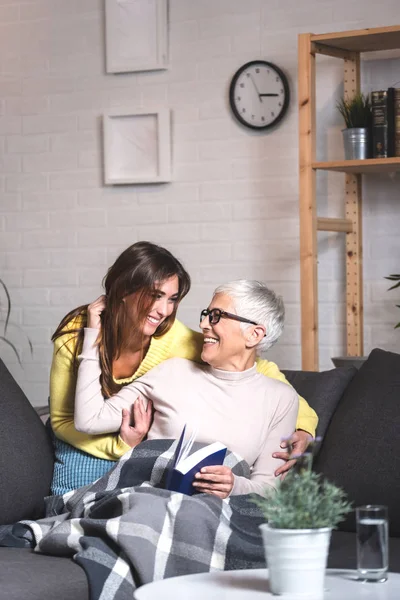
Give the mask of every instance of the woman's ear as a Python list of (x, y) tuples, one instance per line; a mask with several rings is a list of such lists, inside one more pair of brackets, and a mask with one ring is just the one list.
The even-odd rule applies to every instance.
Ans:
[(262, 325), (255, 325), (257, 326), (249, 327), (246, 331), (246, 346), (249, 348), (253, 348), (259, 344), (266, 334), (266, 328)]

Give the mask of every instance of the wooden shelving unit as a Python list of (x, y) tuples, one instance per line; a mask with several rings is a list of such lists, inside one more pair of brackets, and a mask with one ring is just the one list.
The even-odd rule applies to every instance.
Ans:
[[(344, 96), (349, 99), (360, 90), (360, 53), (400, 49), (400, 25), (382, 28), (366, 29), (319, 35), (300, 33), (298, 47), (299, 142), (300, 248), (301, 283), (302, 351), (302, 368), (306, 370), (318, 370), (319, 364), (318, 337), (317, 231), (332, 231), (346, 233), (346, 300), (347, 356), (363, 356), (363, 297), (362, 274), (362, 207), (361, 174), (400, 171), (400, 158), (317, 162), (316, 157), (316, 83), (315, 58), (318, 53), (344, 60)], [(316, 175), (317, 170), (343, 172), (345, 176), (345, 219), (317, 218)]]

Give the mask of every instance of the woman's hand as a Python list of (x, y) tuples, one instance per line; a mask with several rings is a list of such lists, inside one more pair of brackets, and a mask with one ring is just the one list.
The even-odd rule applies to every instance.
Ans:
[[(126, 409), (122, 409), (122, 421), (120, 431), (120, 437), (125, 443), (131, 447), (134, 447), (140, 443), (146, 437), (151, 425), (153, 417), (153, 404), (151, 400), (148, 401), (146, 409), (143, 400), (139, 396), (134, 403), (131, 412)], [(131, 425), (131, 418), (132, 418), (134, 425)]]
[(229, 496), (232, 490), (234, 483), (234, 477), (230, 468), (226, 466), (217, 465), (219, 466), (213, 466), (203, 467), (195, 476), (195, 480), (192, 485), (200, 492), (215, 495), (223, 499)]
[(95, 301), (88, 305), (87, 314), (88, 314), (87, 321), (87, 328), (101, 329), (101, 314), (104, 310), (106, 306), (106, 296), (101, 294)]
[(296, 462), (296, 458), (291, 459), (290, 456), (299, 456), (305, 452), (311, 440), (313, 439), (311, 435), (305, 431), (301, 430), (296, 430), (289, 439), (281, 443), (281, 448), (287, 448), (291, 446), (291, 451), (273, 453), (272, 457), (282, 459), (287, 462), (284, 464), (275, 471), (275, 476), (286, 476), (287, 472), (293, 467)]

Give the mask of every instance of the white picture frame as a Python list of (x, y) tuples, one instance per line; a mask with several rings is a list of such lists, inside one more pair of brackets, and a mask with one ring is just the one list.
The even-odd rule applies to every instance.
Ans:
[(168, 0), (105, 0), (106, 65), (106, 73), (118, 73), (168, 69)]
[(160, 108), (153, 110), (142, 109), (129, 112), (110, 112), (103, 115), (104, 171), (104, 185), (148, 184), (146, 183), (165, 183), (171, 181), (171, 126), (170, 109)]

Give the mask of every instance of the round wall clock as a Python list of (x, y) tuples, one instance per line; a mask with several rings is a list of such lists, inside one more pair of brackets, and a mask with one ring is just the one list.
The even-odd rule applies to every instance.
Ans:
[(290, 93), (288, 81), (282, 70), (272, 63), (261, 60), (254, 60), (241, 66), (233, 77), (230, 85), (229, 96), (230, 105), (234, 115), (242, 124), (256, 130), (263, 130), (274, 126), (283, 118), (289, 105)]

